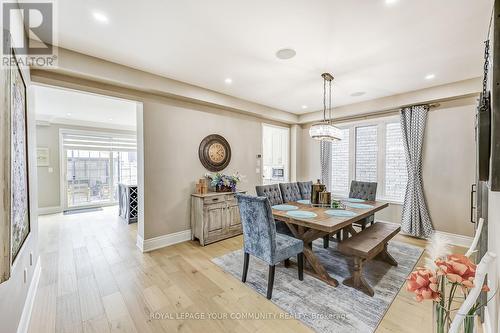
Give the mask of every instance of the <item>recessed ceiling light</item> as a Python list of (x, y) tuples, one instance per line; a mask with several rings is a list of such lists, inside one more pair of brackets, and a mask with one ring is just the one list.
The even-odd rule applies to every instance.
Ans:
[(426, 81), (427, 80), (430, 80), (435, 78), (435, 74), (429, 74), (425, 76)]
[(231, 84), (232, 83), (232, 79), (231, 78), (227, 78), (223, 81), (227, 84)]
[(292, 49), (288, 48), (284, 48), (286, 49), (281, 49), (276, 52), (276, 57), (280, 59), (285, 60), (293, 58), (296, 54), (296, 51)]
[(73, 115), (70, 113), (65, 114), (68, 116), (69, 116)]
[(301, 107), (302, 109), (306, 109), (309, 107), (306, 105), (302, 105)]
[(98, 12), (93, 12), (93, 16), (96, 21), (103, 23), (108, 23), (109, 21), (108, 17), (102, 13)]
[(363, 91), (359, 91), (357, 92), (351, 93), (350, 96), (354, 97), (358, 97), (363, 95), (367, 93)]
[(396, 3), (399, 1), (397, 0), (385, 0), (385, 2), (387, 5), (391, 5)]
[(111, 121), (114, 119), (112, 118), (107, 119), (110, 121)]

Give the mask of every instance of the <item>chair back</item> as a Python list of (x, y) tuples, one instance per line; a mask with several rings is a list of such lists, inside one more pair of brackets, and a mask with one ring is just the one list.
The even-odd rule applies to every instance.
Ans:
[(237, 197), (244, 238), (244, 251), (265, 261), (271, 264), (275, 255), (276, 245), (276, 229), (271, 206), (269, 200), (265, 197), (257, 197), (239, 194), (235, 197)]
[(270, 185), (256, 186), (256, 192), (257, 196), (262, 197), (267, 197), (269, 200), (271, 205), (274, 205), (283, 204), (283, 201), (280, 189), (278, 184), (273, 184), (275, 185)]
[(376, 200), (377, 182), (367, 182), (357, 181), (353, 180), (351, 183), (349, 195), (350, 198), (355, 198), (365, 200), (372, 201)]
[(280, 183), (279, 186), (281, 191), (282, 197), (284, 202), (291, 202), (299, 200), (301, 200), (301, 196), (299, 187), (297, 183)]
[(312, 199), (311, 198), (312, 186), (313, 182), (311, 181), (307, 181), (309, 182), (299, 182), (297, 183), (300, 191), (301, 197), (301, 199), (308, 200)]

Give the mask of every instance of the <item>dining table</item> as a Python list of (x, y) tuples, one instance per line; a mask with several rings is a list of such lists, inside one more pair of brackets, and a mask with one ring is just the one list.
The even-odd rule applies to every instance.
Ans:
[[(348, 202), (344, 202), (345, 206), (341, 211), (353, 212), (339, 215), (353, 215), (351, 216), (332, 216), (332, 210), (339, 210), (334, 208), (314, 206), (301, 200), (301, 202), (286, 202), (287, 210), (277, 209), (282, 207), (273, 206), (272, 211), (275, 220), (282, 221), (287, 225), (294, 237), (303, 240), (304, 244), (304, 256), (306, 260), (305, 271), (306, 273), (335, 287), (338, 285), (338, 281), (329, 274), (322, 263), (314, 252), (312, 244), (315, 240), (329, 236), (341, 231), (345, 234), (355, 235), (358, 231), (354, 229), (353, 224), (387, 207), (389, 203), (378, 201), (363, 201), (362, 204)], [(298, 213), (296, 212), (311, 212), (309, 213)]]

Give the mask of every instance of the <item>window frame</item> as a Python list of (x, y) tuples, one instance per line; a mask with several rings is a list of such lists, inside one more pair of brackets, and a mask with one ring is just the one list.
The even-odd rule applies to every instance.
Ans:
[[(377, 126), (377, 181), (378, 185), (377, 194), (377, 200), (399, 205), (403, 205), (404, 198), (397, 200), (387, 197), (386, 192), (386, 180), (385, 176), (386, 166), (386, 130), (387, 124), (396, 123), (400, 122), (399, 115), (381, 118), (362, 120), (345, 123), (336, 125), (341, 129), (349, 129), (349, 184), (355, 179), (356, 173), (356, 130), (358, 127)], [(337, 196), (341, 196), (344, 194), (337, 192), (332, 192), (333, 195)], [(332, 154), (332, 160), (334, 157)]]

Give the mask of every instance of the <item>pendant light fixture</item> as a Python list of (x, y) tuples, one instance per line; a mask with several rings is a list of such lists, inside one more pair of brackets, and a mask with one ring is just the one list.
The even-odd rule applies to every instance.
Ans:
[[(336, 141), (342, 139), (342, 133), (340, 129), (336, 127), (332, 124), (332, 109), (331, 105), (332, 87), (333, 76), (329, 73), (324, 73), (321, 75), (324, 80), (323, 93), (323, 121), (316, 123), (311, 126), (309, 131), (310, 137), (316, 140), (323, 141)], [(329, 89), (328, 100), (328, 109), (327, 106), (327, 96), (326, 91), (327, 81)], [(328, 119), (327, 116), (327, 109), (328, 111)]]

